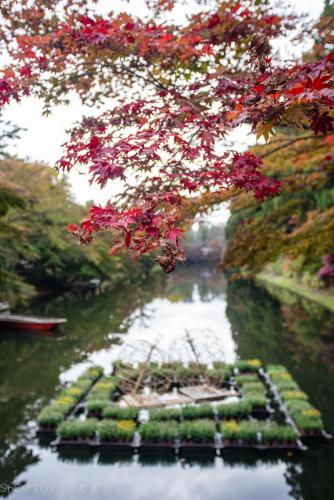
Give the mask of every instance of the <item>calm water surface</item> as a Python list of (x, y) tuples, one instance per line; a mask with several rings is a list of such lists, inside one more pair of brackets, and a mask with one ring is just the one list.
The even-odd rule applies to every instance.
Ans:
[(221, 339), (226, 361), (232, 361), (237, 357), (260, 357), (264, 363), (284, 363), (291, 371), (302, 388), (308, 392), (312, 402), (322, 411), (328, 429), (334, 432), (334, 316), (318, 306), (293, 299), (286, 294), (275, 299), (263, 289), (246, 282), (226, 283), (222, 275), (214, 268), (185, 268), (166, 278), (158, 274), (139, 284), (129, 284), (121, 290), (98, 296), (75, 298), (62, 296), (34, 304), (29, 312), (67, 316), (69, 322), (60, 334), (45, 337), (0, 332), (0, 496), (16, 499), (77, 499), (81, 498), (127, 500), (175, 499), (182, 500), (281, 500), (290, 499), (313, 500), (329, 500), (334, 498), (334, 447), (331, 442), (319, 443), (303, 454), (294, 455), (286, 454), (231, 453), (218, 457), (201, 457), (184, 460), (167, 457), (121, 455), (113, 456), (96, 453), (60, 453), (35, 438), (35, 418), (40, 408), (50, 400), (61, 383), (75, 379), (91, 362), (99, 363), (110, 371), (111, 361), (120, 355), (133, 356), (130, 346), (140, 340), (154, 342), (158, 338), (164, 353), (173, 358), (182, 346), (180, 338), (186, 329), (195, 333), (207, 328)]

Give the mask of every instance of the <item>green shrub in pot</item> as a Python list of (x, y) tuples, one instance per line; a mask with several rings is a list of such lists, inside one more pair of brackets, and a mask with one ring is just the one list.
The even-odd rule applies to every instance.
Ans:
[(212, 420), (204, 419), (197, 420), (185, 421), (180, 424), (180, 437), (181, 441), (191, 442), (198, 443), (213, 443), (214, 441), (216, 429), (215, 424)]
[(293, 380), (278, 380), (275, 384), (276, 388), (279, 393), (285, 391), (296, 391), (300, 390), (300, 388), (297, 383)]
[(37, 421), (40, 427), (47, 428), (56, 429), (56, 428), (64, 419), (64, 415), (60, 412), (51, 408), (52, 407), (47, 407), (43, 409), (42, 410), (37, 417)]
[(242, 387), (242, 392), (247, 395), (249, 393), (255, 393), (263, 395), (266, 394), (267, 391), (265, 386), (260, 382), (247, 382), (249, 383), (244, 383)]
[(102, 420), (98, 425), (98, 429), (100, 440), (103, 442), (129, 442), (133, 440), (136, 428), (136, 423), (132, 420), (121, 420), (117, 421), (113, 420)]
[(159, 421), (176, 420), (180, 420), (182, 413), (181, 409), (177, 408), (165, 408), (163, 409), (154, 409), (150, 410), (149, 415), (150, 420)]
[(241, 374), (236, 376), (235, 379), (238, 385), (242, 386), (243, 384), (248, 383), (258, 383), (259, 381), (259, 379), (257, 375), (252, 373), (253, 374)]
[(139, 433), (141, 437), (142, 442), (147, 443), (169, 443), (174, 442), (178, 435), (179, 425), (174, 421), (163, 422), (159, 421), (149, 421), (141, 425), (139, 429)]
[(293, 417), (295, 414), (300, 412), (304, 410), (311, 409), (313, 408), (309, 402), (310, 401), (302, 400), (291, 399), (286, 401), (285, 405), (287, 409), (289, 414)]
[(207, 403), (202, 403), (204, 404), (186, 405), (186, 406), (182, 408), (182, 415), (184, 419), (191, 420), (202, 418), (214, 418), (215, 414), (214, 408), (211, 404)]
[(103, 369), (101, 366), (96, 365), (89, 367), (80, 377), (80, 379), (88, 379), (92, 381), (93, 382), (95, 381), (103, 375)]
[(260, 360), (256, 359), (249, 359), (247, 360), (240, 360), (234, 363), (234, 367), (240, 371), (238, 372), (256, 372), (261, 368), (261, 364)]
[(247, 442), (252, 442), (257, 441), (258, 437), (258, 433), (261, 432), (263, 424), (262, 422), (254, 421), (241, 421), (239, 425), (239, 431), (241, 440)]
[(291, 426), (287, 425), (280, 425), (275, 422), (271, 422), (264, 424), (261, 431), (262, 439), (263, 443), (282, 442), (288, 442), (290, 443), (296, 441), (298, 435)]
[(77, 419), (69, 419), (69, 420), (62, 422), (59, 426), (57, 430), (57, 435), (61, 438), (65, 440), (90, 439), (94, 438), (97, 428), (97, 421), (94, 419), (79, 420)]
[(104, 408), (102, 413), (104, 418), (108, 419), (123, 420), (135, 420), (138, 418), (140, 410), (138, 408), (124, 407), (119, 406), (115, 405), (109, 405)]
[(87, 408), (89, 414), (96, 413), (100, 414), (109, 404), (109, 401), (105, 399), (90, 399), (92, 400), (88, 400), (86, 404)]
[(308, 399), (308, 397), (306, 393), (302, 391), (298, 390), (294, 390), (296, 391), (282, 391), (280, 394), (283, 400), (283, 401), (294, 400), (303, 400), (307, 401)]
[(230, 419), (243, 417), (247, 417), (252, 412), (252, 407), (249, 401), (245, 400), (242, 400), (237, 402), (231, 403), (223, 403), (216, 406), (216, 410), (219, 417), (223, 419)]
[(250, 392), (250, 393), (246, 394), (244, 401), (251, 405), (252, 410), (255, 409), (266, 409), (267, 405), (268, 405), (269, 401), (264, 395)]

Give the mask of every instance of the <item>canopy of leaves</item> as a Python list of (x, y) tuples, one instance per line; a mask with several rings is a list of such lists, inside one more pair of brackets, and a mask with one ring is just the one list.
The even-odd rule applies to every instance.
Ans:
[(72, 229), (82, 242), (90, 242), (93, 234), (102, 230), (111, 230), (113, 234), (113, 253), (124, 247), (139, 255), (161, 248), (163, 254), (156, 258), (166, 272), (174, 271), (177, 261), (183, 261), (181, 211), (186, 199), (233, 188), (252, 192), (258, 200), (278, 194), (280, 182), (264, 175), (261, 170), (262, 160), (251, 152), (241, 153), (225, 147), (227, 134), (241, 124), (249, 124), (258, 137), (270, 138), (276, 126), (292, 126), (310, 130), (316, 135), (326, 135), (333, 130), (334, 91), (333, 86), (334, 53), (327, 46), (310, 62), (292, 62), (272, 58), (271, 42), (294, 32), (297, 24), (301, 36), (305, 35), (302, 22), (288, 12), (276, 11), (268, 0), (195, 1), (198, 5), (207, 4), (181, 25), (171, 21), (164, 13), (173, 9), (179, 0), (146, 0), (151, 12), (146, 20), (125, 13), (100, 16), (90, 9), (91, 2), (83, 0), (52, 1), (2, 0), (1, 5), (2, 21), (0, 25), (3, 45), (11, 57), (11, 64), (2, 69), (0, 79), (0, 105), (5, 105), (26, 95), (33, 95), (44, 99), (46, 113), (54, 103), (68, 102), (70, 93), (76, 92), (84, 102), (95, 105), (112, 97), (117, 100), (115, 106), (98, 117), (87, 117), (73, 129), (57, 167), (66, 171), (83, 165), (92, 180), (103, 186), (110, 180), (122, 180), (124, 188), (118, 199), (104, 207), (93, 207), (84, 221)]

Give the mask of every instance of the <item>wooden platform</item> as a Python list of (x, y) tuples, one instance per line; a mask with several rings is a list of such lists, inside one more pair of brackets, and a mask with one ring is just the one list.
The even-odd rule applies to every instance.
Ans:
[(174, 393), (170, 392), (170, 393), (159, 394), (155, 393), (145, 394), (129, 394), (125, 395), (122, 399), (126, 404), (127, 406), (137, 408), (159, 408), (172, 405), (181, 404), (185, 404), (193, 402), (190, 398), (182, 394)]
[(218, 400), (223, 399), (228, 397), (237, 396), (237, 394), (233, 391), (225, 389), (219, 389), (209, 385), (205, 384), (203, 385), (189, 386), (183, 387), (179, 389), (180, 393), (191, 399), (194, 402), (209, 400)]

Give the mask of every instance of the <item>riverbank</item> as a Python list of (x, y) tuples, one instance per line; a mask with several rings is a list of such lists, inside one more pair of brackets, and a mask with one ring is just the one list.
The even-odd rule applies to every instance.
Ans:
[(261, 285), (268, 286), (272, 286), (284, 289), (289, 291), (294, 294), (319, 304), (325, 307), (334, 312), (334, 294), (327, 291), (317, 290), (312, 289), (300, 284), (294, 279), (283, 276), (274, 275), (266, 272), (262, 272), (256, 275), (256, 282)]

